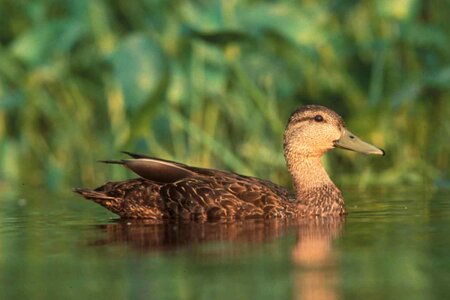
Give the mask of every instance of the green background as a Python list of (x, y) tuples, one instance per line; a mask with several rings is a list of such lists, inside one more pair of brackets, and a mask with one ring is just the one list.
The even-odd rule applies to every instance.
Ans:
[(64, 190), (77, 185), (98, 185), (109, 179), (131, 177), (121, 168), (97, 164), (95, 160), (120, 158), (119, 150), (128, 150), (202, 166), (227, 169), (245, 174), (263, 177), (282, 184), (290, 184), (282, 152), (282, 134), (289, 114), (301, 104), (323, 104), (341, 113), (351, 130), (362, 138), (386, 150), (386, 158), (368, 157), (338, 150), (325, 158), (334, 179), (340, 184), (363, 186), (374, 185), (449, 185), (450, 149), (450, 50), (449, 1), (384, 0), (380, 1), (141, 1), (62, 0), (20, 1), (0, 0), (0, 182), (5, 186), (45, 187), (54, 190)]

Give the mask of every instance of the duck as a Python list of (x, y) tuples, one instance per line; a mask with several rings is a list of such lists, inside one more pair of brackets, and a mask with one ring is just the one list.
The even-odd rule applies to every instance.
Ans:
[(131, 158), (118, 160), (105, 160), (100, 162), (121, 165), (140, 177), (121, 181), (108, 182), (96, 189), (78, 188), (73, 190), (82, 196), (99, 204), (124, 219), (148, 219), (156, 221), (173, 220), (197, 221), (201, 222), (227, 220), (291, 218), (341, 216), (347, 214), (342, 193), (330, 178), (321, 161), (323, 155), (335, 147), (371, 155), (385, 155), (384, 150), (363, 141), (348, 130), (341, 116), (331, 109), (318, 105), (302, 105), (292, 113), (285, 129), (283, 146), (287, 169), (292, 177), (293, 191), (267, 180), (243, 175), (228, 171), (190, 166), (182, 163), (129, 152), (123, 152)]

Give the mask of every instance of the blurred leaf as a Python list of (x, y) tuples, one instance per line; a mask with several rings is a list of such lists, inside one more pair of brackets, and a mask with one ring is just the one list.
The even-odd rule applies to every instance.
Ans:
[(436, 87), (444, 88), (448, 88), (450, 85), (450, 65), (442, 68), (442, 69), (427, 77), (427, 81), (431, 84)]
[(123, 39), (114, 53), (112, 57), (112, 62), (114, 66), (114, 74), (117, 81), (123, 90), (125, 97), (125, 101), (126, 107), (135, 109), (141, 106), (144, 102), (158, 87), (165, 76), (167, 65), (165, 59), (159, 44), (144, 34), (133, 34)]
[(29, 65), (34, 65), (46, 63), (56, 55), (68, 54), (69, 52), (81, 36), (83, 32), (83, 24), (77, 20), (68, 18), (66, 19), (54, 20), (33, 28), (27, 31), (23, 34), (13, 43), (12, 48), (14, 55)]
[(311, 49), (316, 47), (325, 42), (330, 32), (322, 29), (328, 20), (327, 15), (327, 11), (319, 5), (313, 6), (293, 6), (286, 3), (274, 3), (272, 4), (262, 4), (256, 5), (250, 9), (237, 11), (241, 25), (243, 29), (247, 28), (252, 32), (258, 34), (263, 34), (269, 32), (280, 35), (298, 47), (306, 49)]
[(23, 94), (19, 91), (14, 91), (16, 92), (11, 92), (1, 97), (0, 98), (0, 111), (3, 110), (8, 111), (13, 109), (17, 109), (24, 105), (25, 103), (25, 98)]

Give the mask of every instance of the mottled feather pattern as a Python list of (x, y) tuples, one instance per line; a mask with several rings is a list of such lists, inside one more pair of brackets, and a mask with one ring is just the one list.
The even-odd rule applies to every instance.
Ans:
[[(328, 184), (319, 187), (313, 188), (306, 190), (300, 192), (301, 196), (302, 202), (305, 203), (306, 209), (309, 215), (324, 216), (333, 216), (346, 214), (345, 206), (342, 194), (339, 189), (338, 189), (333, 185)], [(320, 195), (320, 197), (316, 196)]]
[(295, 197), (285, 189), (277, 185), (256, 178), (241, 176), (233, 173), (218, 171), (215, 177), (200, 175), (196, 177), (191, 177), (172, 183), (163, 184), (140, 178), (117, 182), (110, 182), (91, 192), (87, 191), (80, 191), (86, 198), (91, 199), (124, 218), (171, 219), (176, 218), (186, 220), (206, 221), (260, 218), (272, 218), (297, 217), (304, 206), (296, 204)]

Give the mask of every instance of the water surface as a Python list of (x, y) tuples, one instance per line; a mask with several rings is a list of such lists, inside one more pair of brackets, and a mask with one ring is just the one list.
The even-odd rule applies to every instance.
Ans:
[(120, 221), (102, 208), (72, 194), (52, 195), (36, 191), (19, 194), (4, 194), (0, 200), (0, 299), (129, 299), (444, 299), (450, 294), (450, 191), (441, 191), (404, 189), (400, 191), (359, 192), (352, 190), (345, 191), (349, 214), (346, 218), (314, 219), (287, 222), (283, 221), (254, 221), (225, 224), (152, 224), (136, 221)]

